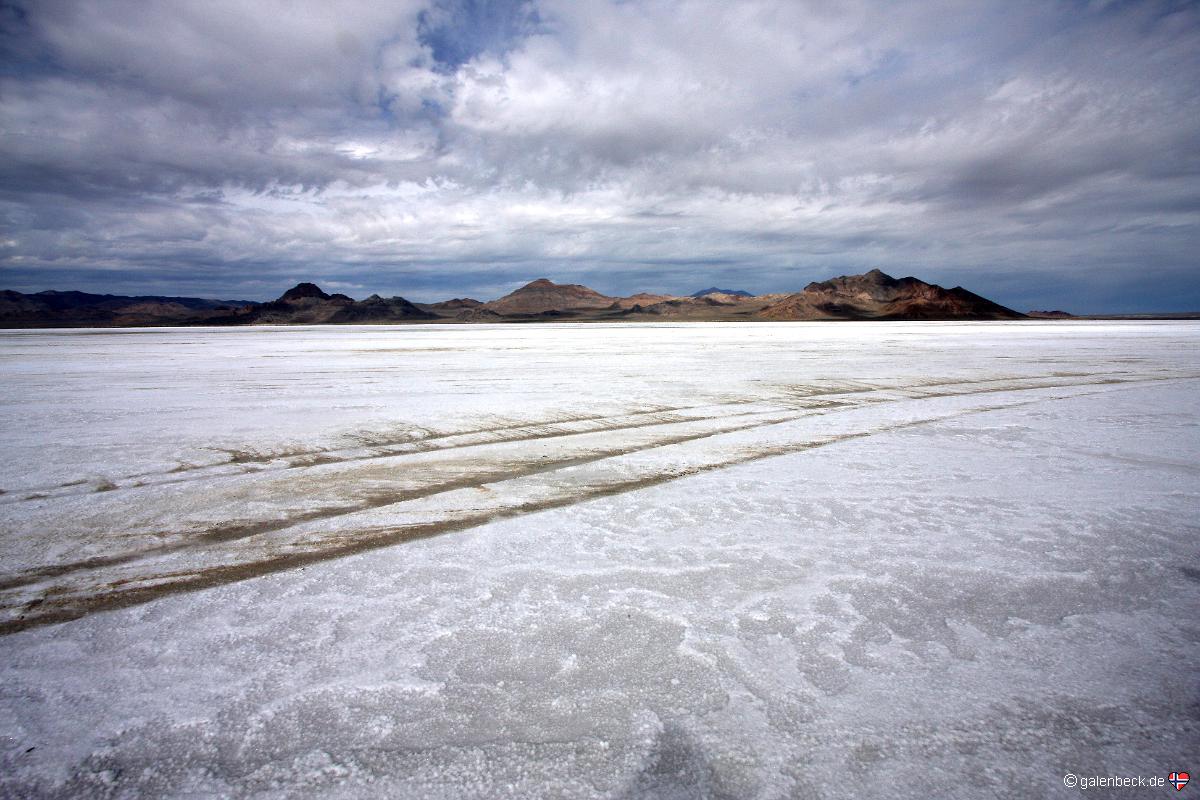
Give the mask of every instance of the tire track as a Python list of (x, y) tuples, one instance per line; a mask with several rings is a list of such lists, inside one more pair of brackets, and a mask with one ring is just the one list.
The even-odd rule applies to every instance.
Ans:
[(32, 487), (16, 492), (0, 492), (0, 504), (174, 484), (188, 481), (249, 474), (270, 469), (298, 469), (406, 454), (433, 452), (485, 444), (518, 442), (595, 432), (629, 429), (697, 419), (725, 417), (729, 414), (689, 417), (686, 412), (703, 409), (766, 403), (756, 397), (709, 403), (661, 407), (615, 415), (564, 415), (548, 420), (533, 420), (501, 425), (438, 433), (423, 437), (373, 439), (370, 435), (355, 435), (368, 443), (359, 446), (285, 450), (267, 453), (235, 449), (217, 449), (229, 455), (229, 460), (215, 464), (185, 465), (163, 472), (136, 473), (104, 480), (110, 486), (97, 490), (95, 479), (76, 479), (50, 487)]
[[(154, 550), (133, 551), (38, 568), (6, 577), (0, 585), (0, 634), (77, 617), (96, 610), (140, 603), (168, 594), (230, 582), (389, 545), (469, 528), (494, 520), (567, 506), (602, 496), (623, 493), (772, 456), (796, 452), (987, 411), (1114, 390), (1117, 384), (1136, 384), (1166, 380), (1192, 380), (1195, 376), (1104, 379), (1008, 388), (976, 386), (959, 391), (940, 392), (917, 399), (891, 401), (921, 410), (932, 401), (1008, 392), (1015, 400), (967, 407), (941, 413), (918, 413), (914, 419), (855, 427), (849, 418), (844, 431), (814, 436), (812, 431), (787, 427), (819, 417), (837, 419), (844, 411), (859, 411), (861, 407), (783, 413), (713, 429), (652, 438), (632, 446), (595, 449), (577, 456), (482, 469), (411, 491), (370, 493), (358, 502), (251, 525), (239, 530), (216, 530)], [(1033, 390), (1058, 391), (1058, 395), (1026, 397)]]
[[(320, 521), (490, 483), (537, 475), (657, 448), (686, 443), (724, 434), (752, 430), (773, 424), (829, 413), (829, 409), (818, 409), (805, 414), (786, 412), (749, 412), (723, 417), (718, 428), (668, 435), (659, 435), (632, 446), (589, 448), (582, 455), (572, 451), (558, 458), (546, 457), (533, 461), (472, 465), (476, 469), (448, 479), (431, 479), (413, 488), (365, 490), (351, 502), (334, 505), (315, 511), (297, 513), (278, 519), (219, 525), (194, 535), (178, 531), (147, 531), (140, 534), (151, 538), (180, 537), (179, 541), (107, 556), (96, 557), (0, 576), (0, 591), (26, 586), (48, 578), (59, 577), (76, 572), (129, 564), (137, 561), (190, 549), (198, 549), (282, 530), (301, 522)], [(578, 436), (644, 428), (658, 429), (718, 421), (708, 418), (674, 420), (589, 431)], [(526, 443), (550, 436), (546, 435), (459, 447)], [(745, 417), (755, 418), (743, 422), (727, 423)]]
[[(300, 522), (326, 519), (484, 483), (531, 475), (630, 454), (647, 447), (681, 444), (703, 438), (882, 402), (896, 401), (883, 394), (894, 387), (857, 388), (852, 391), (860, 396), (853, 402), (827, 400), (828, 394), (808, 393), (801, 403), (784, 404), (797, 411), (750, 411), (716, 417), (683, 417), (659, 414), (644, 421), (587, 428), (577, 431), (534, 431), (519, 429), (526, 435), (474, 441), (443, 442), (441, 447), (407, 450), (400, 454), (380, 453), (314, 465), (329, 469), (370, 460), (390, 459), (388, 466), (397, 466), (396, 456), (510, 444), (526, 444), (545, 439), (579, 438), (585, 442), (583, 453), (574, 451), (528, 463), (519, 460), (475, 467), (448, 478), (438, 478), (432, 469), (439, 465), (423, 464), (429, 474), (414, 487), (363, 489), (347, 500), (332, 501), (318, 511), (284, 510), (283, 516), (209, 524), (199, 533), (175, 530), (127, 530), (116, 536), (123, 538), (138, 537), (153, 542), (120, 554), (100, 556), (0, 576), (0, 591), (76, 572), (126, 564), (146, 558), (271, 533)], [(1046, 379), (979, 388), (996, 380), (922, 383), (920, 397), (954, 397), (964, 392), (929, 393), (928, 388), (940, 386), (974, 386), (965, 393), (1044, 387)], [(586, 434), (644, 431), (653, 433), (655, 438), (623, 446), (586, 445)], [(244, 480), (287, 480), (274, 473), (253, 473)], [(672, 430), (711, 423), (718, 427), (676, 435)], [(264, 487), (271, 496), (286, 497), (285, 487)], [(342, 475), (321, 475), (323, 482), (334, 483)], [(657, 412), (639, 412), (624, 417), (643, 417)], [(103, 500), (120, 502), (111, 494)], [(850, 394), (849, 388), (832, 394)], [(743, 418), (746, 424), (728, 424)], [(599, 417), (595, 419), (610, 421), (616, 417)], [(714, 408), (706, 404), (689, 408)], [(902, 387), (909, 395), (913, 387)]]
[(112, 478), (75, 479), (52, 487), (35, 487), (16, 492), (0, 492), (0, 505), (14, 503), (185, 483), (191, 481), (279, 470), (292, 470), (483, 445), (534, 441), (602, 431), (619, 431), (701, 419), (726, 418), (737, 414), (699, 412), (748, 405), (761, 405), (785, 408), (812, 408), (859, 404), (880, 393), (899, 392), (911, 397), (938, 396), (928, 390), (942, 387), (998, 384), (1000, 391), (1044, 381), (1127, 376), (1127, 372), (1106, 373), (1056, 372), (1049, 376), (1015, 376), (959, 380), (933, 380), (906, 384), (834, 383), (823, 385), (778, 385), (767, 396), (738, 396), (697, 404), (665, 406), (613, 415), (561, 415), (553, 418), (435, 433), (427, 436), (386, 437), (363, 434), (349, 436), (364, 442), (358, 446), (282, 450), (264, 453), (251, 450), (221, 449), (230, 459), (216, 464), (183, 465), (167, 471), (138, 473)]

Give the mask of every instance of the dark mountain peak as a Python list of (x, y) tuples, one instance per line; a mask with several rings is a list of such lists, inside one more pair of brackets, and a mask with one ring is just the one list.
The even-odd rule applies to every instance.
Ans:
[(437, 319), (437, 315), (424, 310), (402, 297), (383, 298), (376, 294), (362, 301), (345, 303), (338, 307), (330, 304), (336, 311), (325, 320), (331, 323), (387, 323), (408, 320), (426, 320)]
[(307, 299), (314, 299), (327, 300), (331, 297), (323, 291), (315, 284), (308, 282), (302, 282), (285, 292), (279, 299), (281, 302), (288, 302)]
[(391, 300), (391, 299), (383, 297), (376, 293), (358, 302), (358, 305), (373, 305), (388, 304)]
[(750, 297), (754, 296), (749, 292), (742, 290), (723, 289), (715, 286), (693, 293), (689, 296), (698, 298), (713, 294), (724, 294), (742, 297)]
[(546, 278), (539, 278), (527, 284), (516, 291), (521, 291), (533, 289), (537, 289), (554, 288), (559, 286)]
[(875, 268), (863, 275), (843, 276), (810, 284), (802, 292), (791, 295), (762, 310), (759, 315), (773, 319), (907, 319), (911, 320), (1000, 319), (1021, 318), (1020, 314), (960, 287), (949, 289), (911, 277), (896, 279)]
[(827, 282), (837, 282), (843, 285), (866, 285), (882, 287), (895, 287), (906, 281), (915, 281), (919, 283), (924, 283), (912, 278), (908, 278), (899, 280), (876, 268), (859, 275), (840, 276)]
[(878, 300), (885, 299), (901, 288), (930, 285), (913, 278), (896, 279), (878, 269), (874, 269), (866, 273), (857, 275), (844, 275), (822, 281), (810, 283), (803, 291), (808, 292), (820, 292), (840, 294), (845, 293), (865, 293)]

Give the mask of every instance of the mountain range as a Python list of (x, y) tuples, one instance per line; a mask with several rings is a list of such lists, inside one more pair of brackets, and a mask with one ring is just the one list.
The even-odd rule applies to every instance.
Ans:
[(694, 293), (689, 296), (697, 298), (713, 294), (718, 294), (731, 295), (743, 297), (753, 297), (752, 293), (742, 290), (722, 289), (714, 286)]
[(227, 314), (257, 305), (250, 301), (235, 301), (165, 296), (127, 296), (91, 294), (77, 291), (46, 291), (30, 294), (6, 290), (0, 292), (0, 327), (58, 327), (137, 326), (164, 324), (185, 324)]
[(384, 324), (414, 322), (486, 322), (688, 320), (991, 320), (1024, 318), (1021, 314), (960, 287), (948, 289), (910, 277), (896, 279), (878, 270), (811, 283), (799, 292), (762, 295), (713, 287), (685, 297), (644, 293), (623, 297), (607, 296), (580, 284), (558, 284), (541, 277), (498, 299), (485, 302), (465, 297), (433, 303), (414, 303), (400, 297), (383, 298), (376, 294), (360, 301), (343, 294), (328, 294), (313, 283), (300, 283), (274, 300), (262, 303), (159, 296), (123, 296), (51, 291), (27, 294), (11, 291), (0, 292), (0, 327), (101, 327), (167, 325), (345, 324)]

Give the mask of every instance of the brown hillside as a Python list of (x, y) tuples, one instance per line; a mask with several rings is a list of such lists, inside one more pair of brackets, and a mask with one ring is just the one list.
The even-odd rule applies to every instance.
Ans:
[(910, 277), (895, 279), (876, 269), (862, 275), (844, 276), (810, 284), (802, 291), (788, 296), (764, 308), (758, 315), (764, 319), (786, 320), (859, 319), (898, 320), (961, 320), (1010, 319), (1022, 318), (1021, 314), (959, 287), (948, 289)]
[(575, 309), (596, 309), (609, 307), (615, 302), (616, 298), (605, 296), (585, 286), (556, 284), (543, 278), (534, 281), (497, 300), (486, 303), (482, 308), (505, 316), (531, 314), (541, 314), (553, 311), (563, 311)]

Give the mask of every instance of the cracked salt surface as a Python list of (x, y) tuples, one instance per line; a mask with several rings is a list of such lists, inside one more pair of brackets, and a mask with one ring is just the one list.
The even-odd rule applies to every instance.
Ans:
[[(0, 640), (0, 794), (15, 796), (810, 797), (1065, 796), (1062, 774), (1163, 774), (1185, 768), (1200, 743), (1200, 523), (1199, 327), (1193, 324), (838, 324), (820, 325), (548, 326), (533, 328), (405, 328), (0, 334), (4, 444), (16, 456), (0, 469), (0, 537), (5, 553), (0, 599), (11, 632)], [(178, 580), (233, 565), (240, 569), (195, 592)], [(113, 584), (156, 586), (154, 593), (113, 599)], [(344, 556), (363, 537), (375, 548)]]

